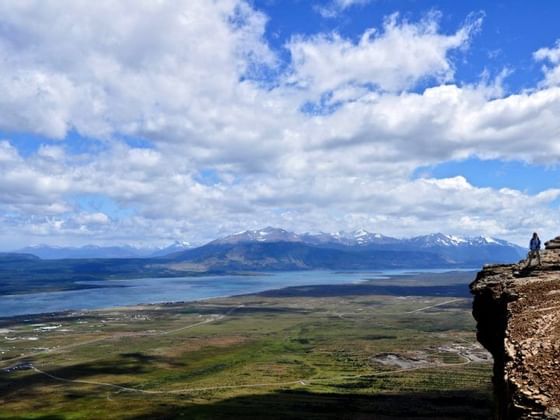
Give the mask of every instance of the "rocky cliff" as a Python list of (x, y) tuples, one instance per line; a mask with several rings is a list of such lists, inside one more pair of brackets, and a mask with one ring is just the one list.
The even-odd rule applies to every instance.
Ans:
[(493, 265), (484, 267), (470, 287), (474, 296), (473, 315), (477, 322), (477, 338), (494, 356), (494, 384), (497, 402), (497, 417), (501, 419), (560, 419), (560, 237), (546, 243), (546, 250), (541, 252), (542, 264), (538, 267), (536, 261), (528, 268), (525, 261), (512, 265)]

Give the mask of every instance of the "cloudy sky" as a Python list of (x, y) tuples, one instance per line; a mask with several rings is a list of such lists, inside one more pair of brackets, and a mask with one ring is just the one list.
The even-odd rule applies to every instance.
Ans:
[(162, 245), (176, 239), (198, 243), (228, 233), (271, 225), (297, 231), (335, 231), (361, 228), (399, 237), (436, 232), (500, 237), (523, 244), (534, 229), (546, 237), (560, 234), (560, 28), (560, 3), (545, 0), (537, 8), (524, 1), (499, 1), (309, 0), (121, 0), (0, 0), (0, 250), (7, 250), (30, 244), (109, 244)]

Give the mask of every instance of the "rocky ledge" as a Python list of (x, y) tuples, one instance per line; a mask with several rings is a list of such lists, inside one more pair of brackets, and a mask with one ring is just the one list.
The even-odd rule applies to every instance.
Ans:
[(470, 287), (474, 296), (473, 315), (477, 322), (477, 335), (479, 342), (490, 351), (494, 358), (494, 385), (497, 402), (497, 419), (560, 419), (560, 237), (546, 243), (546, 249), (541, 253), (542, 265), (538, 266), (525, 267), (526, 261), (511, 265), (490, 265), (484, 267)]

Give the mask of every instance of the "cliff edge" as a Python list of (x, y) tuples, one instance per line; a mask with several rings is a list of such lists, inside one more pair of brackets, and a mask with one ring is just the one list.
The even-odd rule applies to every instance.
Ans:
[(546, 243), (545, 251), (541, 252), (542, 265), (525, 268), (525, 261), (510, 265), (490, 265), (484, 267), (470, 287), (474, 296), (473, 315), (477, 322), (477, 337), (480, 342), (494, 357), (494, 385), (497, 402), (497, 419), (560, 419), (560, 237)]

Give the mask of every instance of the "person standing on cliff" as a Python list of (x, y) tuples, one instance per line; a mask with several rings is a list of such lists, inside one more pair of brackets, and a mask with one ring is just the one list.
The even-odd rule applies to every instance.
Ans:
[(539, 237), (537, 233), (535, 232), (534, 232), (529, 245), (529, 252), (527, 266), (528, 268), (531, 264), (532, 261), (536, 256), (538, 265), (539, 267), (541, 264), (540, 250), (541, 246), (541, 242)]

